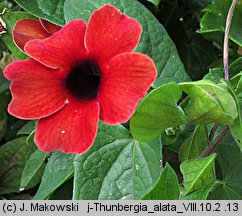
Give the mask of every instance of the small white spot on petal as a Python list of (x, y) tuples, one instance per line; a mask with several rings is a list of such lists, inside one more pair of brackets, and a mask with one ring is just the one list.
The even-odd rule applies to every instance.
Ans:
[(73, 111), (76, 113), (78, 110)]
[(62, 135), (63, 134), (67, 132), (64, 130), (61, 131)]
[(115, 42), (117, 39), (117, 37), (115, 37)]
[(69, 102), (69, 100), (67, 98), (65, 101), (65, 104), (68, 104)]

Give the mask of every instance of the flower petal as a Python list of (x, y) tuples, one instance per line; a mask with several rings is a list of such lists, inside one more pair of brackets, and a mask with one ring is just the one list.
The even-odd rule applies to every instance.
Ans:
[(36, 119), (45, 117), (50, 115), (54, 113), (60, 109), (65, 105), (68, 95), (62, 88), (63, 75), (56, 70), (55, 71), (47, 68), (32, 59), (22, 61), (16, 61), (7, 66), (4, 71), (4, 74), (6, 78), (12, 81), (10, 88), (12, 95), (12, 100), (9, 105), (8, 110), (10, 114), (19, 118), (28, 119)]
[(99, 106), (98, 102), (93, 100), (94, 101), (86, 101), (82, 102), (70, 101), (63, 109), (51, 116), (40, 120), (37, 126), (36, 132), (35, 141), (38, 147), (43, 151), (50, 152), (48, 151), (58, 150), (62, 151), (66, 153), (74, 153), (79, 154), (84, 152), (88, 150), (94, 141), (97, 132), (98, 126), (99, 110)]
[(100, 119), (106, 123), (110, 124), (114, 124), (126, 122), (130, 118), (134, 112), (135, 108), (138, 103), (145, 95), (147, 91), (151, 85), (154, 81), (157, 74), (156, 68), (154, 63), (152, 59), (145, 55), (140, 53), (125, 53), (114, 57), (111, 61), (109, 69), (102, 74), (103, 81), (102, 79), (101, 87), (99, 92), (98, 99), (100, 103)]
[(61, 28), (61, 26), (59, 26), (44, 19), (42, 19), (40, 18), (39, 20), (42, 26), (48, 33), (52, 35), (53, 34), (60, 30)]
[(15, 25), (13, 31), (13, 37), (14, 41), (19, 48), (24, 51), (24, 47), (27, 42), (34, 39), (43, 39), (49, 37), (50, 35), (42, 26), (38, 20), (28, 19), (20, 19)]
[(73, 20), (67, 24), (57, 32), (48, 38), (43, 40), (33, 40), (27, 43), (25, 47), (26, 53), (36, 60), (48, 67), (55, 69), (60, 68), (69, 68), (72, 63), (79, 60), (85, 58), (87, 54), (84, 45), (84, 36), (86, 28), (86, 23), (82, 20)]
[(93, 12), (90, 18), (87, 29), (85, 37), (86, 46), (91, 55), (97, 60), (100, 65), (108, 63), (115, 55), (125, 52), (130, 52), (134, 50), (138, 44), (142, 32), (142, 28), (140, 24), (136, 20), (125, 15), (119, 12), (116, 8), (111, 5), (107, 4), (100, 9)]

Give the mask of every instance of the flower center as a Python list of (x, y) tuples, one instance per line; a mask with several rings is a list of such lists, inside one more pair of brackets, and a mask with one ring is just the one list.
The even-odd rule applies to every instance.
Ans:
[(89, 59), (77, 63), (72, 67), (67, 77), (66, 82), (66, 86), (69, 91), (70, 91), (72, 95), (78, 99), (82, 99), (87, 100), (91, 99), (96, 98), (100, 85), (101, 80), (100, 71), (100, 70), (97, 64), (93, 61)]

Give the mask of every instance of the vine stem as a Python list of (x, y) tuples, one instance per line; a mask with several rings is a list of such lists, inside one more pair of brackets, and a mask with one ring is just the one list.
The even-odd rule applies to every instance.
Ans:
[(235, 6), (238, 1), (239, 0), (233, 0), (231, 4), (230, 9), (229, 9), (226, 21), (226, 25), (224, 38), (223, 51), (223, 60), (225, 75), (225, 79), (228, 80), (229, 80), (230, 76), (229, 75), (228, 58), (228, 53), (229, 45), (228, 47), (229, 37), (229, 33), (231, 25), (232, 18), (234, 13)]
[[(239, 0), (233, 0), (231, 4), (230, 8), (227, 15), (225, 33), (224, 37), (223, 52), (223, 62), (225, 74), (225, 79), (229, 81), (230, 77), (229, 72), (228, 52), (229, 48), (228, 44), (229, 40), (229, 33), (231, 25), (232, 18), (234, 13), (235, 6), (238, 1)], [(202, 158), (210, 155), (215, 149), (221, 141), (226, 133), (229, 131), (229, 127), (228, 126), (224, 126), (221, 130), (219, 134), (213, 139), (205, 150), (201, 153), (200, 158)], [(211, 131), (209, 139), (210, 137), (211, 139), (214, 135), (218, 127), (218, 124), (214, 124), (214, 125)]]
[(210, 155), (215, 149), (221, 141), (225, 135), (229, 130), (229, 127), (228, 126), (224, 126), (221, 130), (219, 134), (216, 137), (208, 146), (205, 150), (201, 153), (200, 158), (203, 158)]
[(219, 126), (218, 122), (217, 124), (216, 122), (211, 130), (209, 137), (209, 141), (212, 141), (214, 137), (216, 131)]

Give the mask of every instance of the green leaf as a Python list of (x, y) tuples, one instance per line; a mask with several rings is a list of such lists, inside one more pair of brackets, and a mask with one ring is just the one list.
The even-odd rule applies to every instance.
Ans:
[(9, 3), (5, 0), (2, 0), (2, 2), (0, 2), (0, 12), (2, 12), (3, 11), (6, 6), (7, 8), (7, 3)]
[[(65, 0), (20, 0), (15, 0), (17, 3), (27, 11), (32, 14), (38, 17), (41, 17), (52, 22), (60, 25), (64, 25), (65, 23), (63, 15), (63, 7)], [(80, 7), (79, 10), (82, 10)]]
[(214, 69), (209, 69), (209, 73), (204, 76), (203, 79), (205, 80), (209, 80), (215, 83), (216, 84), (220, 83), (221, 79), (224, 77), (224, 73), (223, 69), (219, 68), (212, 68)]
[(194, 159), (185, 161), (181, 164), (180, 169), (183, 175), (184, 179), (184, 189), (185, 187), (184, 196), (185, 196), (192, 192), (197, 190), (205, 186), (210, 183), (215, 181), (215, 169), (214, 164), (216, 156), (215, 152), (214, 154), (202, 159)]
[(198, 125), (195, 129), (194, 131), (189, 138), (185, 140), (180, 149), (179, 156), (179, 160), (182, 161), (188, 160), (191, 159), (195, 159), (199, 157), (199, 156), (206, 147), (208, 143), (208, 139), (207, 130), (206, 126), (202, 126)]
[(158, 181), (152, 190), (141, 199), (145, 200), (178, 200), (179, 198), (179, 184), (177, 176), (175, 172), (169, 164), (167, 163), (162, 172), (160, 176)]
[(37, 185), (40, 181), (45, 168), (45, 160), (49, 153), (45, 153), (37, 149), (35, 152), (30, 155), (30, 157), (26, 163), (26, 164), (23, 171), (21, 179), (21, 189), (23, 190), (26, 188), (31, 188)]
[(239, 110), (240, 112), (239, 117), (236, 119), (235, 120), (233, 125), (230, 125), (230, 127), (231, 133), (235, 140), (237, 140), (238, 143), (241, 149), (242, 152), (242, 109), (241, 111), (242, 107), (240, 104), (240, 110)]
[(79, 18), (83, 19), (87, 22), (92, 12), (107, 3), (112, 4), (122, 12), (129, 16), (134, 18), (142, 25), (143, 29), (141, 40), (136, 50), (137, 51), (149, 55), (153, 59), (155, 63), (157, 68), (158, 74), (156, 81), (153, 83), (153, 87), (157, 87), (162, 84), (167, 83), (172, 81), (176, 82), (189, 81), (190, 79), (186, 73), (183, 65), (179, 57), (175, 46), (164, 28), (156, 19), (142, 4), (135, 0), (107, 0), (97, 1), (93, 2), (92, 0), (66, 0), (64, 6), (64, 11), (66, 23), (73, 19), (77, 19)]
[[(204, 11), (205, 13), (200, 23), (201, 28), (199, 32), (201, 33), (218, 32), (225, 32), (225, 27), (228, 10), (229, 10), (232, 0), (214, 0), (212, 5), (211, 3)], [(241, 36), (242, 28), (241, 22), (242, 8), (242, 2), (238, 2), (236, 5), (231, 24), (231, 28), (229, 34), (229, 38), (239, 45), (242, 46), (242, 34)]]
[(43, 175), (42, 178), (41, 183), (36, 194), (35, 195), (34, 199), (37, 200), (47, 199), (53, 192), (65, 182), (72, 176), (73, 176), (74, 167), (73, 162), (75, 155), (76, 154), (66, 154), (59, 152), (53, 152), (48, 162)]
[(189, 95), (191, 99), (188, 111), (188, 119), (189, 123), (206, 125), (214, 122), (224, 124), (233, 124), (234, 120), (238, 115), (236, 103), (231, 95), (228, 91), (227, 87), (222, 84), (217, 84), (217, 85), (212, 82), (204, 80), (199, 81), (183, 83), (179, 84), (181, 89)]
[(20, 185), (21, 177), (25, 164), (29, 157), (32, 152), (32, 144), (30, 143), (25, 143), (26, 137), (21, 137), (8, 142), (0, 147), (0, 159), (1, 163), (0, 176), (0, 194), (2, 194), (14, 192), (19, 192), (20, 188)]
[(209, 194), (214, 188), (216, 184), (217, 183), (213, 182), (209, 184), (208, 184), (200, 189), (193, 192), (186, 196), (181, 199), (185, 200), (207, 200)]
[(241, 173), (242, 167), (242, 155), (240, 150), (237, 144), (229, 133), (223, 138), (223, 139), (220, 144), (216, 151), (218, 155), (218, 157), (217, 158), (222, 169), (223, 177), (222, 181), (215, 188), (211, 193), (209, 197), (210, 199), (231, 200), (241, 200), (242, 198), (242, 171)]
[(32, 134), (35, 130), (37, 122), (35, 121), (31, 121), (27, 122), (18, 132), (17, 135), (27, 134), (28, 135)]
[(157, 7), (158, 7), (161, 0), (146, 0), (150, 2)]
[(232, 85), (238, 95), (242, 90), (242, 70), (241, 72), (232, 77), (230, 80), (231, 85)]
[(237, 74), (241, 72), (242, 68), (242, 57), (238, 58), (229, 65), (229, 72), (231, 77), (236, 75)]
[[(233, 125), (230, 125), (230, 129), (231, 133), (234, 138), (238, 143), (241, 150), (242, 152), (242, 71), (241, 73), (234, 77), (235, 78), (237, 78), (238, 76), (239, 79), (235, 88), (235, 91), (233, 88), (230, 83), (224, 80), (225, 83), (227, 83), (229, 89), (231, 94), (233, 97), (236, 103), (238, 112), (238, 116), (235, 120)], [(231, 82), (233, 82), (233, 78), (232, 77)]]
[(177, 107), (177, 102), (181, 97), (182, 93), (177, 84), (175, 83), (169, 83), (164, 85), (163, 85), (149, 93), (144, 99), (138, 106), (134, 115), (132, 116), (130, 125), (133, 136), (138, 140), (143, 141), (147, 141), (159, 136), (166, 128), (178, 126), (186, 122), (186, 118), (183, 113), (181, 109)]
[(239, 79), (237, 83), (237, 85), (235, 89), (235, 92), (239, 99), (240, 102), (242, 97), (241, 95), (242, 91), (242, 71), (237, 75), (239, 75)]
[[(27, 143), (31, 143), (36, 144), (35, 143), (34, 139), (35, 133), (34, 131), (30, 134), (29, 135), (26, 140)], [(37, 146), (35, 145), (35, 146), (37, 150)]]
[(158, 179), (160, 174), (161, 145), (158, 139), (146, 143), (142, 143), (134, 140), (129, 132), (122, 125), (110, 126), (101, 123), (99, 126), (99, 131), (95, 141), (91, 148), (84, 154), (76, 157), (75, 162), (74, 185), (74, 199), (115, 199), (141, 199), (147, 192), (151, 190)]
[(34, 120), (27, 122), (17, 133), (17, 135), (28, 135), (27, 139), (26, 140), (27, 143), (31, 143), (35, 144), (34, 138), (35, 134), (35, 129), (37, 125), (37, 120), (35, 121)]
[(24, 12), (6, 12), (2, 17), (5, 22), (6, 22), (7, 26), (7, 33), (2, 35), (1, 38), (3, 41), (14, 55), (16, 57), (19, 59), (26, 59), (28, 56), (23, 53), (15, 44), (13, 41), (12, 35), (12, 31), (15, 24), (18, 20), (25, 18), (31, 18), (33, 19), (34, 17), (28, 13)]

